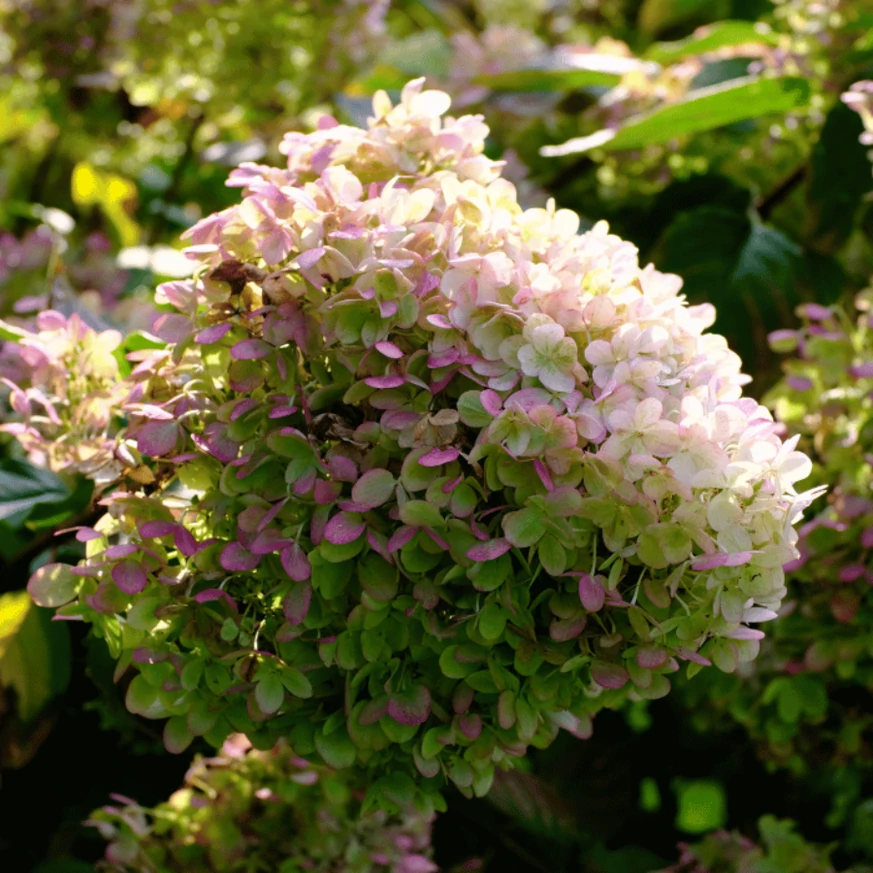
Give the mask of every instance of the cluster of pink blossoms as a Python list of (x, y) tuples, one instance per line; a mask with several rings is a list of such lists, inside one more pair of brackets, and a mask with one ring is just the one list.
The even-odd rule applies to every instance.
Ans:
[(78, 315), (67, 317), (48, 309), (37, 316), (33, 331), (6, 327), (17, 342), (6, 344), (0, 357), (0, 381), (10, 389), (9, 404), (19, 420), (0, 425), (0, 429), (15, 436), (27, 452), (32, 462), (58, 473), (79, 473), (103, 485), (115, 482), (132, 457), (123, 453), (113, 438), (126, 391), (120, 381), (119, 364), (114, 354), (123, 339), (117, 330), (98, 332), (86, 326)]
[(152, 810), (116, 794), (115, 802), (95, 812), (90, 822), (108, 842), (104, 860), (96, 868), (105, 873), (215, 873), (253, 869), (298, 870), (316, 873), (433, 873), (439, 869), (430, 858), (431, 818), (406, 807), (388, 815), (382, 811), (359, 812), (364, 791), (344, 774), (338, 774), (300, 758), (284, 742), (269, 751), (255, 751), (243, 736), (233, 735), (214, 758), (196, 758), (185, 777), (185, 784), (166, 801)]
[(636, 249), (599, 225), (579, 236), (577, 215), (554, 207), (521, 210), (498, 165), (483, 155), (486, 128), (479, 117), (445, 118), (449, 97), (409, 83), (396, 107), (380, 92), (367, 130), (325, 119), (316, 133), (286, 136), (287, 169), (244, 164), (230, 176), (243, 201), (191, 228), (189, 254), (201, 264), (195, 279), (160, 285), (156, 301), (174, 307), (155, 323), (167, 349), (141, 353), (128, 382), (126, 440), (151, 461), (153, 482), (108, 497), (109, 514), (93, 529), (79, 531), (90, 556), (80, 568), (42, 567), (30, 585), (37, 601), (92, 622), (125, 668), (137, 670), (126, 699), (132, 711), (167, 721), (166, 744), (180, 751), (198, 734), (219, 745), (232, 730), (244, 731), (261, 746), (288, 735), (297, 751), (339, 767), (356, 763), (384, 772), (409, 771), (426, 789), (449, 778), (465, 792), (487, 793), (495, 766), (549, 742), (562, 726), (584, 737), (599, 708), (666, 694), (679, 660), (731, 670), (756, 654), (762, 632), (748, 625), (772, 619), (785, 592), (782, 565), (796, 556), (794, 524), (811, 498), (793, 487), (810, 469), (808, 458), (780, 439), (769, 411), (741, 393), (746, 380), (722, 337), (704, 333), (715, 317), (711, 305), (687, 306), (678, 277), (639, 267)]

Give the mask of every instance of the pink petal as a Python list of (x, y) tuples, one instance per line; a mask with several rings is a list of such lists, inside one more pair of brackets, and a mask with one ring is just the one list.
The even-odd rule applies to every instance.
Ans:
[(209, 326), (197, 333), (194, 338), (195, 342), (199, 344), (210, 344), (216, 342), (221, 339), (231, 330), (233, 325), (229, 322), (226, 322)]
[(387, 548), (389, 552), (394, 552), (400, 549), (413, 539), (417, 532), (417, 528), (409, 526), (402, 526), (392, 535), (387, 544)]
[(421, 457), (418, 462), (420, 466), (427, 467), (434, 467), (453, 462), (460, 456), (460, 452), (457, 448), (451, 447), (446, 448), (434, 448)]
[(483, 725), (481, 716), (474, 713), (464, 713), (458, 716), (457, 721), (458, 727), (460, 731), (467, 739), (474, 740), (478, 739), (481, 733)]
[(663, 650), (646, 648), (638, 650), (636, 654), (636, 661), (639, 666), (644, 669), (655, 669), (665, 663), (668, 657), (667, 653)]
[(210, 588), (202, 591), (196, 594), (193, 599), (198, 603), (203, 603), (210, 602), (221, 599), (225, 600), (235, 612), (238, 612), (238, 607), (234, 600), (223, 590), (216, 588)]
[(421, 724), (428, 720), (431, 710), (431, 698), (429, 690), (423, 685), (417, 685), (406, 693), (389, 696), (387, 713), (392, 719), (400, 724), (409, 726)]
[(689, 661), (704, 666), (711, 666), (711, 661), (694, 651), (683, 647), (678, 649), (676, 653), (678, 658)]
[(597, 612), (603, 607), (605, 600), (605, 592), (603, 587), (597, 579), (592, 577), (586, 573), (581, 573), (579, 578), (578, 589), (580, 600), (584, 608), (590, 612)]
[(511, 544), (504, 538), (497, 538), (484, 543), (475, 545), (469, 548), (466, 553), (466, 557), (471, 560), (477, 562), (483, 562), (496, 559), (507, 552), (512, 548)]
[(355, 519), (345, 513), (340, 513), (329, 520), (325, 529), (324, 536), (327, 541), (333, 544), (340, 545), (351, 543), (358, 539), (366, 529), (366, 523)]
[(206, 543), (199, 544), (192, 534), (185, 528), (179, 525), (174, 533), (174, 542), (178, 550), (187, 557), (191, 557), (207, 545)]
[(692, 570), (698, 571), (711, 569), (723, 566), (732, 567), (748, 563), (754, 552), (748, 551), (734, 553), (725, 553), (721, 552), (710, 555), (703, 556), (693, 561), (691, 566)]
[(404, 377), (397, 375), (388, 375), (377, 377), (368, 377), (363, 380), (365, 384), (371, 387), (383, 389), (399, 387), (406, 383)]
[(132, 561), (125, 561), (115, 566), (112, 570), (112, 578), (119, 589), (128, 594), (137, 594), (145, 588), (148, 582), (148, 578), (141, 565)]
[(401, 349), (393, 343), (388, 341), (380, 341), (375, 344), (375, 348), (384, 356), (393, 359), (400, 359), (403, 357), (403, 353)]
[(283, 605), (285, 617), (290, 624), (296, 626), (304, 622), (309, 610), (312, 593), (312, 585), (307, 581), (301, 581), (295, 583), (286, 596)]
[(236, 404), (228, 417), (230, 422), (234, 422), (259, 405), (259, 402), (253, 398), (246, 398)]
[(301, 269), (308, 269), (316, 265), (318, 261), (322, 258), (325, 252), (324, 247), (318, 247), (301, 253), (298, 257), (296, 262)]
[(308, 557), (298, 543), (294, 544), (282, 550), (280, 557), (281, 562), (284, 570), (291, 579), (298, 582), (303, 582), (309, 579), (311, 575), (311, 565)]
[(186, 317), (182, 315), (171, 313), (167, 313), (158, 317), (155, 321), (152, 327), (154, 334), (164, 341), (170, 343), (181, 343), (189, 336), (193, 327), (192, 322)]
[(604, 688), (611, 689), (617, 689), (622, 687), (627, 683), (629, 676), (627, 670), (619, 665), (608, 662), (597, 661), (592, 664), (591, 671), (594, 682)]
[(139, 548), (134, 544), (129, 543), (125, 544), (122, 544), (110, 546), (103, 552), (105, 558), (112, 560), (127, 557), (137, 552)]
[(267, 343), (259, 339), (247, 339), (239, 342), (231, 347), (231, 356), (237, 360), (250, 360), (259, 359), (267, 356), (272, 351), (272, 347)]
[(502, 409), (503, 405), (502, 399), (498, 393), (490, 388), (480, 392), (479, 398), (485, 410), (492, 415), (498, 415)]
[(342, 455), (333, 455), (327, 461), (328, 470), (332, 478), (341, 482), (355, 482), (358, 477), (358, 472), (356, 464), (349, 458)]
[(535, 458), (534, 463), (534, 468), (543, 484), (549, 492), (554, 491), (554, 483), (548, 470), (541, 460)]
[(142, 537), (148, 539), (165, 537), (175, 532), (178, 526), (175, 522), (161, 521), (159, 520), (146, 522), (139, 527), (139, 532)]
[(168, 454), (174, 450), (179, 438), (179, 429), (176, 421), (149, 421), (137, 434), (137, 447), (146, 456), (157, 457)]
[(220, 556), (220, 564), (225, 570), (232, 571), (249, 571), (255, 569), (261, 561), (261, 557), (252, 554), (247, 550), (238, 542), (233, 542), (226, 545)]

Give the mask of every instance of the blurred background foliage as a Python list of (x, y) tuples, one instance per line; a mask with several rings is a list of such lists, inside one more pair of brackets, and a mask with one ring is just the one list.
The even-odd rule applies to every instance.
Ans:
[[(768, 332), (796, 329), (799, 304), (848, 304), (873, 275), (873, 180), (861, 118), (839, 99), (853, 82), (873, 76), (872, 0), (97, 0), (0, 0), (0, 316), (12, 324), (50, 307), (126, 333), (125, 351), (148, 344), (154, 284), (190, 272), (177, 237), (196, 220), (237, 200), (224, 183), (230, 168), (244, 161), (278, 163), (282, 133), (313, 128), (324, 112), (350, 124), (366, 119), (374, 90), (395, 91), (415, 75), (452, 94), (456, 113), (482, 113), (490, 126), (489, 156), (503, 160), (525, 206), (551, 198), (581, 215), (584, 228), (603, 218), (640, 248), (642, 261), (682, 275), (691, 302), (711, 301), (719, 310), (716, 328), (742, 356), (758, 399), (779, 379), (779, 361), (767, 343)], [(436, 858), (445, 867), (478, 856), (486, 870), (533, 871), (810, 873), (865, 868), (873, 859), (873, 652), (869, 581), (856, 575), (852, 592), (816, 599), (800, 573), (789, 606), (750, 675), (705, 673), (663, 700), (600, 716), (590, 741), (565, 736), (521, 771), (500, 775), (486, 804), (453, 797), (436, 827)], [(22, 590), (31, 569), (50, 560), (75, 560), (81, 547), (68, 530), (94, 517), (90, 485), (30, 467), (4, 437), (0, 451), (0, 868), (68, 873), (91, 869), (103, 847), (79, 822), (115, 790), (155, 804), (182, 780), (187, 761), (167, 756), (152, 725), (127, 714), (103, 646), (32, 606)], [(812, 536), (811, 549), (851, 551), (863, 526), (855, 524)], [(832, 483), (848, 463), (869, 470), (863, 439), (851, 459), (819, 452), (819, 478)], [(806, 397), (796, 417), (810, 451), (822, 449), (804, 414), (835, 415)], [(868, 500), (869, 478), (861, 477), (843, 489)], [(816, 639), (825, 647), (824, 661), (808, 654)], [(845, 421), (868, 412), (852, 406)], [(782, 386), (775, 402), (792, 402)]]

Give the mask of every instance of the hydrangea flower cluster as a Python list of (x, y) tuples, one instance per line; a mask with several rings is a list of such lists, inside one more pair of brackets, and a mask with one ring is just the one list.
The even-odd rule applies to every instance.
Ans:
[(98, 869), (107, 873), (220, 873), (243, 870), (308, 871), (312, 873), (434, 873), (438, 868), (430, 858), (431, 819), (409, 808), (361, 813), (362, 789), (345, 775), (301, 759), (285, 742), (264, 753), (253, 749), (243, 735), (231, 736), (215, 758), (197, 758), (187, 773), (184, 786), (158, 807), (149, 810), (123, 796), (114, 796), (115, 803), (95, 812), (89, 821), (109, 843)]
[[(659, 873), (757, 873), (765, 870), (769, 873), (835, 873), (830, 858), (834, 845), (824, 846), (808, 842), (802, 835), (795, 833), (795, 823), (789, 820), (780, 820), (768, 814), (759, 820), (760, 843), (756, 843), (737, 832), (717, 831), (708, 835), (695, 844), (680, 844), (680, 858), (677, 864)], [(851, 868), (859, 873), (868, 868)]]
[[(15, 435), (32, 462), (58, 473), (79, 473), (104, 486), (115, 481), (132, 457), (122, 451), (112, 436), (118, 428), (118, 417), (126, 392), (120, 381), (119, 362), (114, 354), (122, 342), (122, 334), (116, 330), (96, 331), (87, 326), (76, 313), (68, 317), (48, 309), (36, 317), (33, 331), (3, 325), (4, 334), (16, 340), (5, 344), (0, 352), (0, 382), (10, 389), (9, 404), (19, 420), (0, 425), (0, 430)], [(150, 478), (149, 470), (143, 467), (143, 474)]]
[(487, 793), (495, 764), (508, 764), (531, 744), (546, 746), (561, 727), (585, 737), (599, 708), (666, 695), (680, 662), (731, 670), (755, 656), (763, 633), (750, 625), (772, 619), (785, 592), (782, 565), (796, 556), (794, 524), (810, 497), (793, 488), (811, 466), (792, 441), (782, 442), (769, 412), (741, 393), (746, 380), (722, 337), (705, 333), (715, 317), (711, 305), (686, 306), (679, 279), (638, 264), (636, 250), (600, 224), (580, 237), (577, 215), (553, 206), (523, 211), (497, 165), (482, 154), (487, 129), (478, 117), (444, 118), (450, 99), (416, 81), (407, 85), (397, 106), (380, 92), (367, 130), (324, 121), (316, 132), (285, 137), (286, 169), (244, 163), (229, 179), (243, 194), (241, 203), (200, 222), (187, 233), (199, 269), (194, 279), (160, 285), (156, 300), (173, 308), (155, 323), (167, 349), (141, 353), (129, 380), (126, 440), (151, 460), (154, 482), (111, 494), (103, 521), (79, 533), (89, 556), (82, 567), (44, 566), (30, 583), (36, 601), (91, 622), (125, 668), (137, 671), (126, 692), (130, 710), (166, 722), (167, 747), (181, 751), (197, 734), (218, 745), (233, 731), (244, 731), (260, 749), (286, 735), (298, 753), (337, 767), (361, 764), (388, 774), (413, 773), (430, 790), (448, 778), (467, 793)]

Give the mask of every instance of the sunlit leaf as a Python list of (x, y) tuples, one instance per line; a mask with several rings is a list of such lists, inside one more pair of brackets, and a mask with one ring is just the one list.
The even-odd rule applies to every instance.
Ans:
[(615, 131), (603, 130), (589, 136), (572, 139), (558, 146), (547, 146), (540, 150), (545, 157), (555, 157), (584, 152), (597, 148), (612, 151), (642, 148), (648, 145), (666, 142), (680, 136), (702, 132), (741, 121), (777, 113), (784, 113), (803, 105), (809, 100), (810, 86), (806, 80), (796, 77), (761, 79), (749, 77), (741, 80), (731, 80), (727, 83), (693, 91), (683, 100), (660, 108), (648, 114), (631, 119)]
[(51, 622), (49, 615), (35, 606), (26, 591), (15, 591), (0, 596), (0, 686), (13, 689), (16, 695), (16, 713), (24, 724), (35, 718), (50, 700), (65, 689), (69, 681), (69, 639), (66, 627), (61, 623)]
[(699, 29), (684, 39), (675, 41), (654, 43), (645, 53), (645, 57), (663, 64), (669, 64), (686, 57), (702, 54), (726, 47), (732, 47), (756, 43), (773, 46), (779, 42), (777, 36), (761, 25), (746, 21), (726, 20)]
[[(592, 86), (613, 86), (621, 80), (621, 73), (610, 69), (608, 64), (600, 64), (590, 61), (588, 67), (558, 69), (540, 68), (479, 75), (474, 81), (494, 90), (526, 92), (544, 91), (549, 92), (570, 91)], [(611, 60), (626, 61), (625, 57)], [(634, 66), (639, 67), (640, 63), (634, 60)], [(584, 58), (600, 58), (594, 55)]]
[(71, 179), (71, 193), (74, 203), (79, 207), (98, 206), (112, 225), (117, 234), (122, 246), (135, 246), (139, 240), (139, 227), (127, 212), (128, 204), (135, 200), (137, 193), (136, 185), (132, 181), (114, 173), (99, 170), (86, 161), (81, 161), (73, 169)]

